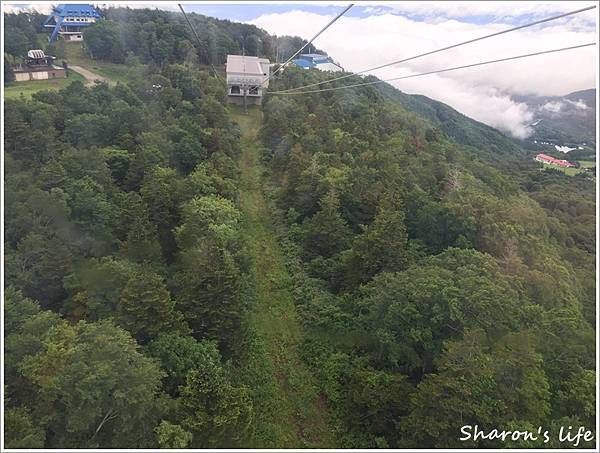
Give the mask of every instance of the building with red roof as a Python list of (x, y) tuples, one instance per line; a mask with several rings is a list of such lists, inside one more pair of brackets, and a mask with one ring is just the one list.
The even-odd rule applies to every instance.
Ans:
[(542, 163), (554, 165), (565, 168), (572, 167), (576, 165), (563, 159), (557, 159), (551, 156), (541, 153), (536, 155), (535, 160)]

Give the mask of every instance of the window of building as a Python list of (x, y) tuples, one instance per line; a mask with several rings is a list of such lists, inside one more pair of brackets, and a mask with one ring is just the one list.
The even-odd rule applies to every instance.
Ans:
[(258, 95), (258, 86), (251, 86), (249, 89), (249, 94), (252, 95)]
[(234, 86), (231, 86), (231, 90), (230, 93), (233, 94), (240, 94), (240, 87), (236, 85), (232, 85)]
[(82, 36), (81, 35), (77, 35), (77, 38), (81, 38)]

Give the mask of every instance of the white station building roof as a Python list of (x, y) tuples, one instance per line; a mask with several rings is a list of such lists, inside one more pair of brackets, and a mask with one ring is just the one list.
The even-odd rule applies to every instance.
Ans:
[(259, 85), (268, 77), (270, 60), (254, 56), (228, 55), (227, 58), (226, 67), (227, 79), (228, 83), (245, 83)]

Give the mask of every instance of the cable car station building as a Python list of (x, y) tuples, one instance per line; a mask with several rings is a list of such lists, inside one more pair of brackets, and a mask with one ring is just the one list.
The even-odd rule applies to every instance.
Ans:
[(60, 35), (66, 41), (82, 41), (84, 29), (95, 23), (101, 16), (99, 12), (92, 6), (87, 4), (62, 4), (53, 8), (51, 15), (46, 20), (43, 25), (47, 29), (52, 29), (52, 33), (48, 39), (51, 42), (55, 42)]
[(263, 90), (268, 87), (268, 79), (270, 72), (270, 63), (268, 59), (261, 58), (254, 56), (228, 55), (226, 65), (226, 79), (228, 91), (228, 101), (243, 106), (245, 101), (247, 105), (261, 105)]
[(301, 54), (298, 58), (293, 60), (293, 63), (302, 68), (307, 69), (315, 68), (324, 71), (339, 72), (344, 70), (341, 66), (334, 62), (330, 57), (326, 55), (316, 54)]

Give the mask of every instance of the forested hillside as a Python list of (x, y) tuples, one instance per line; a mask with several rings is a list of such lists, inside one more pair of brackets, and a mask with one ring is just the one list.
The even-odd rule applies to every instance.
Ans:
[[(86, 33), (86, 46), (95, 58), (142, 65), (127, 83), (86, 87), (78, 81), (57, 92), (39, 91), (30, 99), (7, 100), (4, 106), (5, 192), (5, 297), (4, 304), (5, 446), (11, 448), (274, 448), (561, 447), (555, 434), (549, 442), (458, 441), (461, 426), (558, 432), (559, 426), (595, 427), (595, 194), (592, 180), (537, 169), (515, 144), (501, 134), (434, 101), (371, 86), (298, 96), (265, 95), (263, 106), (246, 115), (226, 104), (224, 83), (205, 65), (221, 63), (225, 54), (261, 41), (260, 54), (272, 57), (278, 41), (255, 27), (190, 15), (207, 47), (196, 49), (180, 15), (158, 11), (113, 9), (104, 11), (108, 19)], [(271, 88), (283, 89), (328, 78), (325, 73), (288, 68)], [(336, 84), (353, 84), (362, 79), (350, 77)]]
[[(137, 57), (143, 62), (159, 67), (168, 63), (180, 63), (185, 61), (203, 64), (223, 64), (228, 53), (241, 54), (243, 48), (247, 55), (261, 55), (273, 61), (278, 57), (282, 61), (290, 56), (306, 42), (300, 38), (287, 36), (280, 37), (272, 36), (256, 26), (212, 18), (193, 13), (189, 14), (190, 21), (196, 30), (201, 41), (197, 43), (182, 14), (155, 9), (137, 9), (111, 7), (99, 10), (105, 19), (99, 22), (86, 33), (85, 44), (89, 53), (95, 58), (116, 63), (124, 63), (129, 55)], [(33, 11), (28, 11), (17, 14), (4, 14), (5, 53), (10, 57), (21, 57), (30, 49), (44, 45), (49, 54), (64, 58), (64, 41), (58, 41), (50, 45), (39, 39), (39, 34), (43, 29), (42, 25), (47, 16)]]
[(525, 103), (534, 114), (534, 120), (532, 126), (533, 134), (526, 140), (530, 143), (534, 141), (544, 141), (562, 145), (566, 144), (577, 145), (588, 144), (590, 152), (594, 150), (596, 139), (596, 89), (590, 89), (571, 93), (564, 96), (512, 96), (515, 101)]
[[(448, 137), (428, 115), (414, 114), (389, 99), (405, 99), (399, 92), (383, 97), (376, 88), (368, 87), (291, 97), (268, 97), (264, 105), (265, 118), (261, 135), (272, 176), (274, 200), (279, 209), (280, 228), (296, 283), (297, 304), (309, 333), (304, 346), (305, 360), (310, 363), (339, 420), (342, 444), (347, 447), (461, 447), (469, 443), (458, 442), (458, 428), (465, 424), (511, 429), (528, 426), (593, 425), (594, 409), (595, 238), (595, 199), (593, 181), (540, 172), (530, 163), (507, 169), (499, 160), (513, 160), (502, 136), (474, 126), (467, 148)], [(288, 71), (281, 87), (297, 86), (301, 74)], [(493, 447), (494, 442), (478, 441), (470, 446)]]
[(440, 128), (450, 139), (463, 145), (474, 147), (478, 155), (485, 154), (499, 163), (504, 162), (510, 165), (521, 165), (523, 151), (516, 142), (497, 130), (491, 127), (467, 117), (447, 105), (421, 95), (409, 95), (398, 90), (387, 84), (377, 84), (377, 88), (386, 98), (397, 101), (403, 105), (406, 109), (428, 120), (432, 127)]
[(222, 101), (224, 90), (217, 80), (182, 66), (174, 65), (127, 86), (85, 88), (79, 81), (58, 93), (40, 92), (30, 101), (5, 102), (5, 204), (5, 263), (6, 299), (5, 371), (7, 382), (6, 419), (7, 445), (17, 447), (76, 448), (80, 447), (133, 448), (164, 446), (205, 446), (235, 438), (246, 439), (252, 412), (246, 388), (236, 385), (234, 373), (227, 363), (243, 340), (241, 288), (247, 261), (240, 239), (240, 214), (237, 206), (237, 165), (239, 128), (229, 120)]

